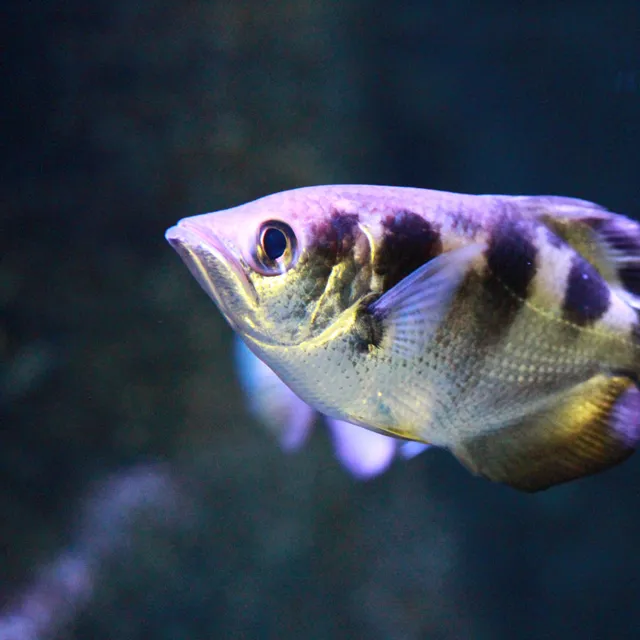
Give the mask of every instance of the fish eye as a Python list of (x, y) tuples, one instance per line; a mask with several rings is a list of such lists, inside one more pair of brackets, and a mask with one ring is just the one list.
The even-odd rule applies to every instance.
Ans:
[(258, 235), (256, 258), (261, 272), (265, 275), (274, 275), (282, 273), (290, 267), (295, 257), (296, 245), (296, 236), (289, 225), (281, 221), (271, 220), (261, 225)]
[(267, 258), (274, 261), (281, 257), (285, 252), (287, 245), (287, 238), (281, 229), (274, 227), (269, 227), (263, 231), (262, 238), (262, 248)]

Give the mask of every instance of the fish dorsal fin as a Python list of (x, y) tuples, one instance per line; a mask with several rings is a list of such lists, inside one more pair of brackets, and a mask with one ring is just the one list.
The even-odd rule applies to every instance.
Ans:
[(632, 454), (640, 436), (640, 393), (631, 380), (622, 376), (610, 377), (598, 375), (544, 409), (512, 425), (460, 443), (452, 449), (457, 458), (473, 472), (494, 481), (504, 483), (522, 491), (533, 492), (604, 470), (617, 464)]
[(404, 358), (410, 358), (424, 352), (425, 345), (429, 342), (444, 320), (459, 287), (475, 261), (485, 248), (484, 244), (478, 243), (447, 251), (421, 266), (390, 289), (368, 307), (367, 313), (381, 324), (383, 345), (391, 353)]
[(640, 310), (640, 223), (618, 214), (613, 213), (598, 205), (584, 200), (563, 197), (547, 196), (523, 196), (513, 198), (520, 208), (529, 209), (533, 216), (545, 224), (550, 231), (570, 245), (591, 263), (628, 304)]

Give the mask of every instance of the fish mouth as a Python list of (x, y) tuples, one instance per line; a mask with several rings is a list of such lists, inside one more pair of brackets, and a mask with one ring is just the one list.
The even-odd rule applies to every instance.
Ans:
[(244, 323), (253, 324), (250, 319), (257, 306), (257, 294), (249, 279), (239, 257), (233, 249), (225, 244), (215, 232), (188, 219), (184, 219), (166, 231), (165, 238), (176, 251), (200, 285), (218, 306), (227, 320), (235, 330), (239, 330), (240, 321), (244, 320), (242, 331), (247, 333), (249, 328)]

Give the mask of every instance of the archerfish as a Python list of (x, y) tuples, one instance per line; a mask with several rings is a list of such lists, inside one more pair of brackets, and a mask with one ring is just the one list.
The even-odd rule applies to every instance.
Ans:
[(301, 400), (327, 416), (396, 437), (446, 448), (474, 473), (525, 491), (536, 491), (609, 468), (629, 457), (640, 440), (640, 346), (640, 224), (588, 201), (558, 196), (470, 195), (402, 187), (332, 184), (280, 192), (231, 209), (184, 218), (165, 236), (244, 342)]

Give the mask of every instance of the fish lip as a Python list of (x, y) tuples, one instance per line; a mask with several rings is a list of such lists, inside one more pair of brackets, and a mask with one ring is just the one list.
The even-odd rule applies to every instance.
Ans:
[(175, 226), (169, 228), (165, 234), (165, 238), (185, 263), (201, 286), (220, 308), (229, 322), (234, 325), (235, 315), (229, 307), (228, 302), (220, 292), (220, 286), (210, 275), (204, 260), (206, 256), (211, 256), (219, 263), (229, 270), (244, 293), (243, 298), (248, 301), (253, 310), (257, 302), (257, 294), (247, 275), (239, 257), (233, 249), (225, 244), (216, 233), (193, 222), (188, 218), (179, 221)]
[(185, 246), (203, 246), (208, 249), (221, 256), (226, 260), (230, 260), (234, 265), (241, 269), (239, 261), (231, 250), (225, 246), (221, 239), (213, 232), (193, 222), (188, 218), (180, 220), (175, 226), (169, 228), (165, 233), (165, 237), (169, 243), (174, 249), (178, 250)]

